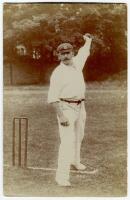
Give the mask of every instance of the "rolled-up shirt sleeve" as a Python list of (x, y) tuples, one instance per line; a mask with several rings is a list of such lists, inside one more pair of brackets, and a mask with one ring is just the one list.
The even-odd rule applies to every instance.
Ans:
[(84, 46), (82, 46), (79, 50), (77, 55), (73, 58), (76, 68), (80, 69), (78, 70), (83, 70), (83, 68), (87, 59), (90, 54), (90, 50), (91, 44), (92, 39), (90, 38), (86, 38), (86, 40)]
[(55, 102), (60, 101), (59, 98), (61, 90), (62, 84), (61, 79), (60, 81), (61, 77), (60, 79), (60, 74), (56, 72), (54, 72), (51, 77), (50, 80), (50, 85), (48, 93), (48, 103), (52, 103)]

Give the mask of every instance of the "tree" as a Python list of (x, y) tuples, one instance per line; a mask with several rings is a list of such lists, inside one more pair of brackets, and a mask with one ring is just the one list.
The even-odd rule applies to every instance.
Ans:
[(62, 42), (69, 42), (73, 44), (75, 48), (76, 53), (83, 44), (83, 39), (82, 35), (87, 32), (91, 33), (94, 37), (94, 38), (91, 50), (91, 54), (86, 64), (87, 66), (84, 71), (85, 78), (88, 80), (101, 80), (108, 77), (110, 75), (126, 68), (127, 66), (126, 62), (127, 52), (127, 37), (126, 33), (127, 29), (126, 21), (127, 23), (126, 14), (127, 9), (125, 4), (83, 4), (59, 3), (49, 4), (45, 3), (41, 4), (33, 4), (19, 3), (14, 4), (4, 3), (4, 55), (11, 56), (17, 41), (21, 41), (28, 46), (31, 51), (33, 41), (40, 41), (42, 44), (42, 59), (49, 63), (51, 61), (55, 65), (53, 56), (56, 49), (58, 45)]

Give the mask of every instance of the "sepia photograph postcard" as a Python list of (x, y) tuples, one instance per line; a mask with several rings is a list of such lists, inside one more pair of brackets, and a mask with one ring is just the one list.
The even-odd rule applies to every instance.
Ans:
[(128, 192), (127, 189), (127, 123), (127, 3), (120, 3), (114, 2), (108, 3), (79, 1), (77, 2), (58, 1), (38, 2), (7, 1), (3, 3), (3, 195), (7, 197), (127, 197)]

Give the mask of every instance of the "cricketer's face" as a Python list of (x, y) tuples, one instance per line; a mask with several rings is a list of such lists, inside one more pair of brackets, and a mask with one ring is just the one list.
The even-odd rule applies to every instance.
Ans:
[(74, 55), (73, 51), (67, 51), (65, 52), (60, 52), (58, 55), (59, 60), (60, 60), (66, 65), (70, 65), (72, 62), (72, 58)]

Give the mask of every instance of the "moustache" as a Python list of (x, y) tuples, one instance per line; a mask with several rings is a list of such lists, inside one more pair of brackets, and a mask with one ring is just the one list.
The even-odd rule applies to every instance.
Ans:
[(64, 61), (68, 61), (70, 59), (65, 58), (67, 59), (64, 59)]

